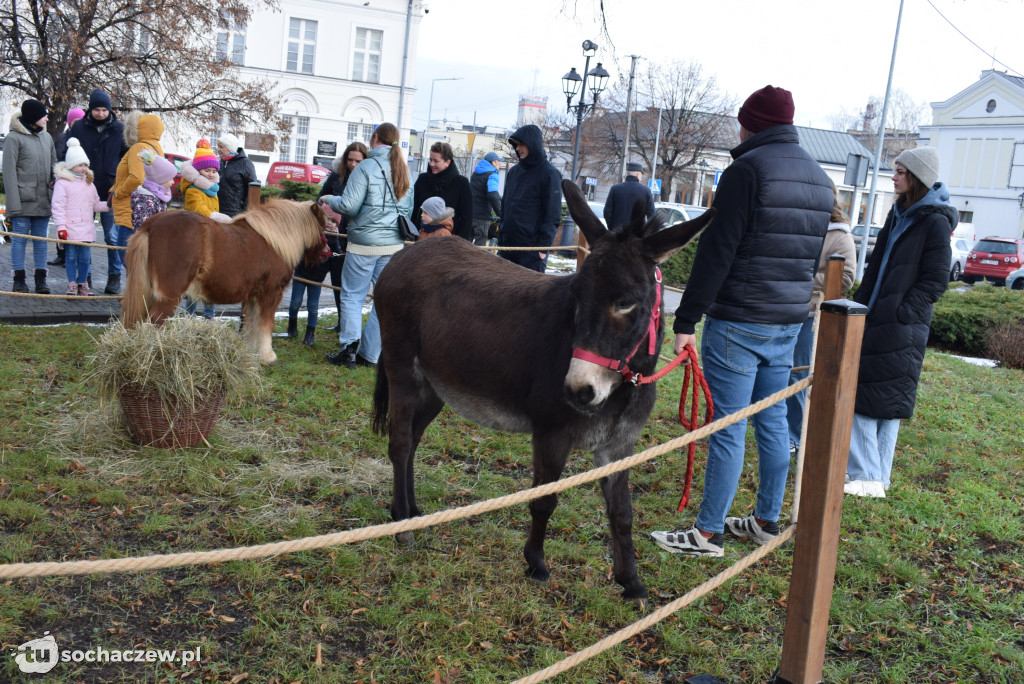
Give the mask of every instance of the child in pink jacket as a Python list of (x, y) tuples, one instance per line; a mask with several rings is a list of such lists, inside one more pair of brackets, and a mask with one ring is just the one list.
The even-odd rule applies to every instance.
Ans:
[[(93, 183), (93, 174), (89, 167), (90, 161), (77, 138), (69, 138), (65, 162), (59, 162), (54, 169), (56, 179), (52, 201), (52, 216), (57, 228), (59, 239), (90, 243), (95, 240), (94, 212), (109, 212), (108, 204), (99, 200), (99, 195)], [(91, 261), (91, 247), (87, 245), (77, 245), (67, 244), (65, 254), (65, 266), (68, 280), (67, 295), (79, 295), (84, 296), (92, 294), (86, 285)]]

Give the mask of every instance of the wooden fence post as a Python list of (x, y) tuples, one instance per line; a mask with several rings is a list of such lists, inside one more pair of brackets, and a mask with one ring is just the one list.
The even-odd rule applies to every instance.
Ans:
[(261, 201), (261, 186), (257, 181), (248, 186), (248, 206), (253, 208), (258, 207)]
[[(802, 490), (802, 482), (803, 466), (806, 450), (810, 402), (810, 396), (813, 391), (813, 386), (805, 391), (804, 411), (797, 459), (791, 520), (794, 524), (799, 521), (800, 501)], [(845, 259), (841, 254), (833, 254), (828, 257), (823, 287), (823, 301), (843, 299), (842, 281)], [(812, 349), (812, 363), (810, 367), (810, 373), (814, 372), (813, 358), (817, 349), (818, 333), (820, 326), (820, 313), (816, 312), (816, 319), (814, 325)]]
[(815, 377), (808, 408), (810, 421), (800, 503), (801, 517), (797, 531), (780, 669), (774, 680), (775, 684), (814, 684), (821, 681), (830, 606), (836, 565), (838, 541), (843, 500), (843, 487), (852, 428), (862, 338), (867, 308), (846, 299), (823, 302), (820, 311), (819, 341), (814, 361)]

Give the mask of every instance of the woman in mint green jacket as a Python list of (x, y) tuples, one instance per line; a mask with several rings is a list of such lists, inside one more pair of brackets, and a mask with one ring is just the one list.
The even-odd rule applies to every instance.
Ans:
[(341, 197), (325, 195), (319, 199), (337, 213), (349, 217), (347, 254), (342, 271), (342, 285), (339, 340), (340, 351), (325, 355), (330, 363), (352, 369), (359, 365), (374, 366), (380, 354), (381, 344), (379, 325), (376, 314), (372, 307), (365, 328), (361, 326), (363, 301), (384, 267), (404, 245), (397, 226), (398, 214), (411, 217), (413, 205), (408, 166), (398, 141), (398, 128), (389, 122), (377, 127), (371, 139), (369, 157), (360, 163), (351, 174)]

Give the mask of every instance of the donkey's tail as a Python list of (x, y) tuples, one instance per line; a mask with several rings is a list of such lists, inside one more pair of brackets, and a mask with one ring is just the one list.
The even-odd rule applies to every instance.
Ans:
[(122, 310), (121, 321), (126, 328), (131, 328), (148, 317), (152, 290), (148, 263), (149, 241), (149, 231), (142, 230), (133, 235), (129, 242), (125, 258), (126, 284), (121, 303)]
[(389, 388), (386, 371), (383, 359), (379, 359), (376, 371), (376, 380), (373, 400), (372, 423), (373, 429), (378, 435), (387, 436), (389, 427)]

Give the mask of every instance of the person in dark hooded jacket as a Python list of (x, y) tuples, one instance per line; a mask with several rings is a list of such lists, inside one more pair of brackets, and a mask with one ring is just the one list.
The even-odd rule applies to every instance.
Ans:
[[(91, 164), (94, 175), (94, 183), (101, 201), (107, 201), (115, 181), (117, 169), (121, 159), (128, 151), (128, 146), (125, 142), (123, 125), (112, 110), (110, 97), (103, 90), (95, 89), (91, 95), (86, 115), (72, 125), (69, 135), (78, 139)], [(117, 232), (114, 226), (114, 213), (112, 209), (99, 215), (104, 234), (104, 243), (113, 246), (117, 244)], [(108, 277), (113, 274), (119, 276), (121, 269), (118, 251), (107, 249)]]
[(460, 174), (454, 159), (453, 148), (447, 142), (435, 142), (430, 146), (428, 172), (419, 174), (414, 185), (414, 198), (412, 219), (417, 227), (421, 227), (421, 208), (424, 201), (431, 197), (440, 197), (446, 205), (454, 209), (454, 235), (473, 241), (473, 228), (472, 223), (473, 201), (469, 180)]
[(502, 161), (500, 156), (493, 151), (488, 153), (478, 162), (470, 179), (470, 183), (473, 199), (473, 243), (481, 246), (486, 245), (489, 238), (490, 225), (495, 216), (500, 220), (501, 204), (501, 196), (499, 192), (500, 181), (498, 172), (501, 167)]
[(949, 194), (944, 184), (938, 181), (939, 162), (936, 148), (923, 147), (904, 151), (895, 159), (894, 187), (897, 197), (880, 233), (854, 301), (868, 306), (862, 345), (853, 429), (844, 492), (857, 496), (884, 497), (888, 487), (900, 421), (912, 416), (934, 305), (948, 287), (951, 254), (950, 237), (958, 222), (958, 213), (949, 203)]
[(241, 140), (236, 136), (226, 132), (219, 135), (217, 143), (217, 151), (221, 161), (218, 197), (221, 213), (233, 217), (247, 210), (248, 205), (249, 184), (258, 181), (254, 165), (246, 155)]
[[(527, 246), (548, 247), (552, 244), (561, 219), (561, 175), (547, 159), (540, 128), (531, 124), (519, 128), (508, 140), (520, 162), (508, 171), (501, 211), (502, 221), (498, 236), (498, 246)], [(499, 251), (498, 255), (512, 262), (543, 273), (546, 267), (546, 253), (529, 251)]]

